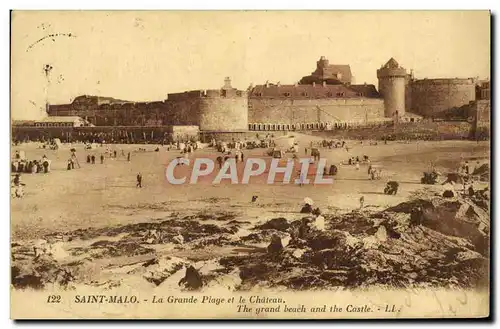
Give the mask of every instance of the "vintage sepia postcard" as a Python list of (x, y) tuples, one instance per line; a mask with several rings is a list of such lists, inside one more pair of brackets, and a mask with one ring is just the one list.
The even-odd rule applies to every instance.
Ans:
[(11, 11), (11, 242), (11, 319), (349, 319), (486, 318), (490, 316), (490, 11), (15, 11)]

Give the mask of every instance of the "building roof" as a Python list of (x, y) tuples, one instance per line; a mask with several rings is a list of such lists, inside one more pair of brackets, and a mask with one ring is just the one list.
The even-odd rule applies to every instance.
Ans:
[(381, 98), (381, 97), (375, 86), (372, 84), (362, 84), (358, 85), (350, 85), (349, 88), (363, 94), (363, 97), (376, 98)]
[(343, 77), (350, 80), (352, 77), (352, 75), (350, 65), (328, 64), (327, 69), (332, 72), (341, 73)]
[(388, 61), (383, 67), (386, 68), (399, 68), (399, 64), (392, 56)]
[(327, 85), (318, 84), (278, 85), (274, 84), (267, 85), (258, 85), (252, 88), (250, 92), (250, 97), (263, 97), (284, 98), (288, 97), (299, 98), (358, 98), (362, 97), (377, 98), (380, 96), (373, 85), (362, 85), (348, 86), (341, 84), (325, 84)]

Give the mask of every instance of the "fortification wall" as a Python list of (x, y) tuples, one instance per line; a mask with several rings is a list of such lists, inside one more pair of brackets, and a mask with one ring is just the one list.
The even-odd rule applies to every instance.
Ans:
[(207, 91), (207, 95), (199, 99), (199, 126), (201, 131), (225, 131), (248, 130), (248, 99), (246, 95), (230, 97), (225, 97), (219, 94), (209, 93)]
[(475, 102), (473, 106), (474, 126), (474, 134), (476, 139), (489, 139), (491, 132), (491, 124), (490, 120), (491, 116), (491, 105), (490, 100), (480, 100)]
[(393, 125), (388, 124), (377, 127), (364, 127), (341, 130), (333, 130), (316, 132), (312, 132), (312, 134), (326, 138), (361, 139), (382, 140), (386, 139), (391, 140), (418, 139), (423, 140), (458, 140), (467, 139), (473, 137), (472, 131), (473, 125), (467, 122), (421, 122), (417, 123), (412, 123)]
[(374, 121), (384, 117), (384, 103), (382, 99), (369, 99), (365, 98), (355, 99), (313, 99), (299, 100), (281, 99), (249, 98), (249, 107), (248, 122), (253, 123), (268, 123), (295, 124), (323, 122), (350, 122), (363, 123), (367, 121)]
[(481, 100), (476, 102), (476, 124), (478, 128), (486, 127), (489, 128), (490, 126), (491, 107), (490, 100)]
[(472, 79), (425, 79), (411, 82), (409, 86), (411, 89), (412, 112), (420, 114), (424, 116), (432, 116), (442, 111), (455, 107), (459, 107), (475, 100), (475, 86)]
[(410, 81), (408, 80), (406, 81), (405, 82), (405, 112), (411, 112), (412, 108), (412, 90), (410, 86)]
[(404, 77), (387, 77), (379, 79), (379, 87), (385, 103), (385, 110), (384, 115), (389, 118), (393, 117), (397, 111), (399, 116), (404, 115), (406, 109), (405, 108), (406, 95), (405, 94), (405, 86), (406, 82)]
[(185, 97), (171, 100), (169, 95), (169, 98), (166, 102), (165, 110), (163, 114), (164, 121), (163, 119), (164, 124), (169, 125), (199, 125), (200, 117), (200, 108), (201, 104), (200, 97), (194, 95), (191, 97)]
[(199, 131), (197, 126), (180, 126), (175, 127), (171, 126), (151, 127), (125, 126), (101, 126), (97, 127), (12, 127), (12, 138), (19, 140), (48, 140), (52, 138), (59, 138), (63, 141), (98, 141), (100, 137), (108, 143), (116, 142), (117, 143), (159, 143), (165, 140), (169, 141), (197, 139), (199, 135)]

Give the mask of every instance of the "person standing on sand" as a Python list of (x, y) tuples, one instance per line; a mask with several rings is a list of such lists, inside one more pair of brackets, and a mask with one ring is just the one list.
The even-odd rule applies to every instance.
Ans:
[(307, 173), (302, 171), (300, 171), (299, 182), (299, 186), (303, 186), (304, 185), (307, 178)]
[(140, 173), (138, 173), (136, 178), (137, 180), (136, 188), (137, 187), (142, 188), (142, 174)]
[(127, 157), (127, 161), (130, 162), (130, 152), (128, 152)]
[(100, 158), (101, 164), (105, 163), (104, 162), (104, 155), (102, 154), (101, 153)]

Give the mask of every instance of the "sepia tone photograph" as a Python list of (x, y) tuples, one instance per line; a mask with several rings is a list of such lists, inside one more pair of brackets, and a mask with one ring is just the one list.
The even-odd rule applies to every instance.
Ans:
[(10, 287), (11, 319), (349, 319), (486, 318), (490, 316), (490, 130), (491, 13), (487, 10), (471, 11), (12, 11), (11, 15), (10, 104), (11, 133), (10, 150)]

